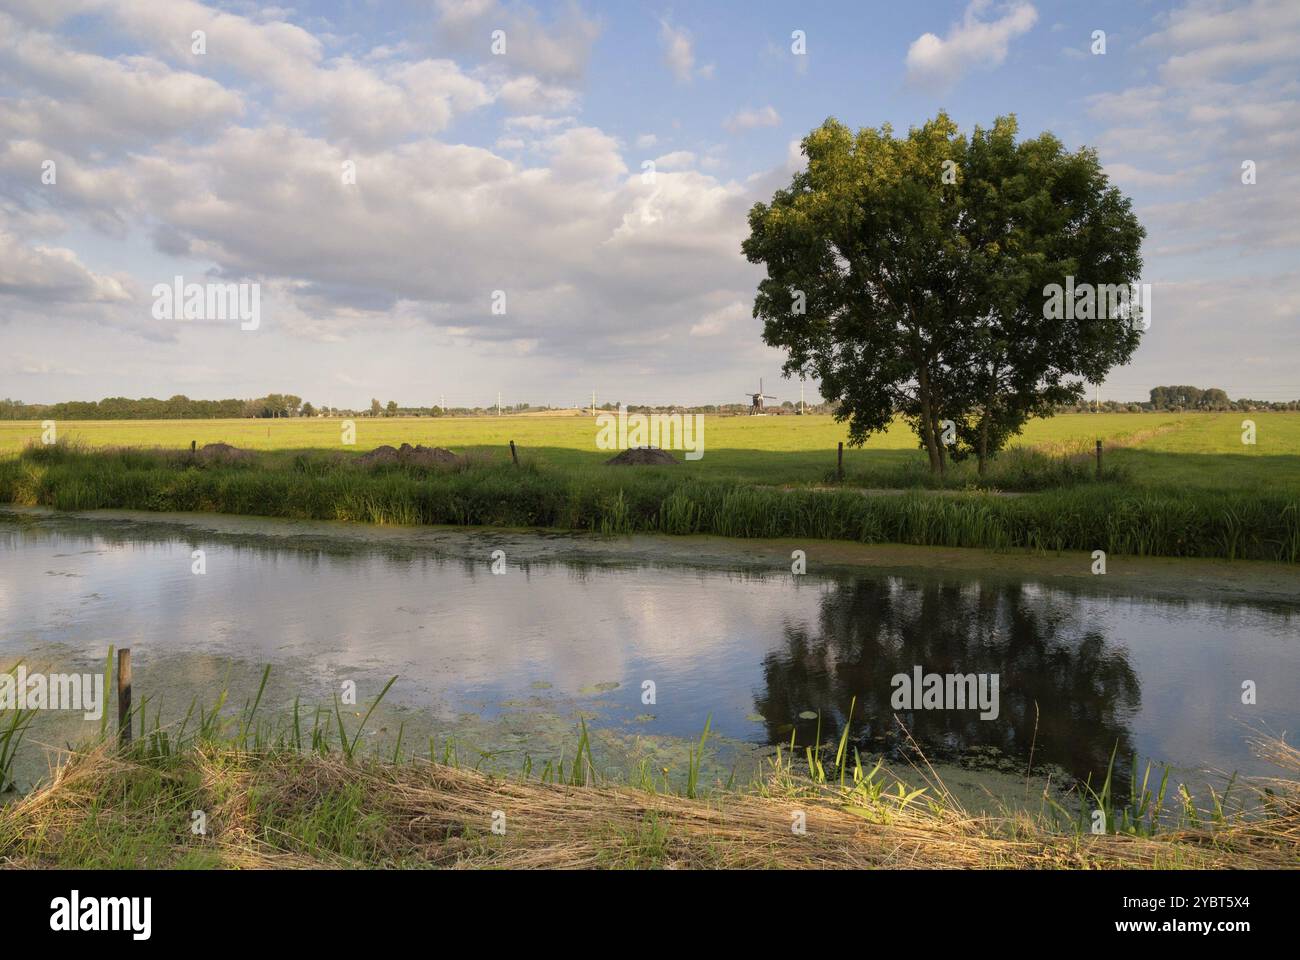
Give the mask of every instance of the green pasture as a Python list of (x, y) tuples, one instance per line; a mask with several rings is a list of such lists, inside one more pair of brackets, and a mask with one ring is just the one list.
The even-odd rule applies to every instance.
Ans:
[[(1091, 455), (1095, 439), (1103, 439), (1105, 464), (1120, 471), (1125, 482), (1141, 486), (1236, 490), (1300, 490), (1300, 412), (1229, 413), (1066, 414), (1029, 423), (1014, 445), (1079, 460)], [(330, 450), (359, 453), (381, 445), (422, 444), (496, 458), (508, 456), (508, 441), (514, 440), (522, 453), (545, 466), (563, 470), (599, 465), (612, 454), (596, 448), (597, 425), (589, 416), (509, 416), (472, 418), (357, 418), (355, 446), (343, 446), (341, 419), (106, 421), (57, 422), (58, 439), (95, 447), (158, 447), (178, 450), (220, 441), (242, 448), (271, 451)], [(695, 477), (780, 485), (824, 483), (834, 469), (837, 443), (846, 439), (846, 428), (829, 416), (785, 417), (705, 417), (705, 457), (679, 466)], [(856, 485), (893, 487), (929, 485), (924, 458), (910, 429), (900, 422), (861, 448), (845, 448), (847, 480)], [(41, 423), (28, 421), (0, 421), (0, 457), (40, 441)], [(960, 486), (973, 471), (972, 464), (955, 466), (947, 485)], [(1242, 444), (1242, 420), (1256, 422), (1256, 444)]]

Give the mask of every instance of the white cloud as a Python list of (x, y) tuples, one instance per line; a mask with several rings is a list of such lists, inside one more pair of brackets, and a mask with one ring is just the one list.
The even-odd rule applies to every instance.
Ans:
[(1181, 171), (1172, 171), (1168, 172), (1143, 169), (1126, 163), (1109, 163), (1105, 165), (1106, 175), (1124, 190), (1134, 186), (1153, 187), (1173, 187), (1186, 186), (1189, 181), (1189, 175)]
[(712, 64), (696, 69), (693, 36), (684, 28), (676, 27), (665, 19), (660, 21), (661, 28), (660, 35), (664, 50), (664, 59), (677, 82), (683, 84), (688, 84), (697, 76), (706, 79), (713, 77), (714, 69)]
[(1144, 46), (1178, 51), (1162, 65), (1162, 76), (1172, 82), (1187, 82), (1213, 79), (1235, 70), (1260, 68), (1294, 61), (1296, 53), (1296, 36), (1300, 29), (1300, 6), (1290, 0), (1249, 0), (1245, 3), (1208, 2), (1193, 3), (1168, 13), (1165, 29), (1145, 39)]
[(696, 166), (697, 161), (697, 155), (690, 151), (675, 151), (656, 158), (654, 162), (657, 171), (670, 171), (686, 169)]
[[(932, 33), (925, 33), (912, 42), (906, 54), (907, 75), (910, 80), (924, 86), (943, 88), (953, 85), (968, 69), (997, 67), (1006, 59), (1011, 40), (1029, 31), (1037, 20), (1037, 12), (1033, 5), (1023, 0), (1013, 0), (995, 7), (992, 0), (971, 0), (966, 8), (961, 22), (953, 24), (943, 39)], [(982, 19), (987, 14), (992, 15), (993, 19)]]
[[(452, 61), (434, 60), (390, 64), (374, 69), (347, 58), (339, 58), (317, 73), (316, 84), (307, 92), (293, 94), (293, 103), (322, 111), (330, 130), (335, 136), (373, 143), (396, 139), (418, 132), (437, 132), (447, 128), (455, 116), (489, 105), (495, 99), (482, 82), (466, 77)], [(497, 94), (505, 98), (506, 90)]]
[(46, 28), (55, 26), (74, 14), (87, 12), (101, 5), (104, 0), (6, 0), (5, 9), (20, 20)]
[(497, 98), (510, 109), (522, 112), (555, 112), (571, 110), (577, 102), (578, 94), (568, 87), (546, 83), (534, 76), (518, 76), (506, 80), (497, 88)]
[[(445, 129), (457, 115), (478, 109), (500, 99), (513, 106), (543, 103), (546, 110), (573, 99), (570, 91), (562, 96), (534, 78), (472, 78), (450, 59), (360, 61), (346, 56), (326, 58), (321, 40), (301, 27), (278, 20), (256, 21), (188, 0), (159, 4), (145, 0), (104, 0), (96, 11), (151, 50), (152, 55), (110, 59), (70, 50), (68, 44), (39, 33), (1, 30), (0, 67), (22, 80), (66, 91), (55, 114), (64, 127), (79, 124), (78, 113), (124, 140), (142, 136), (162, 136), (186, 127), (215, 126), (215, 121), (243, 113), (243, 99), (204, 73), (234, 74), (267, 86), (283, 111), (313, 111), (323, 118), (333, 136), (370, 143)], [(197, 29), (206, 32), (206, 54), (198, 55), (191, 51), (191, 34)]]
[[(1300, 250), (1300, 173), (1293, 160), (1300, 147), (1300, 89), (1294, 81), (1300, 61), (1300, 20), (1293, 5), (1257, 1), (1230, 5), (1214, 1), (1189, 3), (1160, 18), (1160, 29), (1139, 43), (1158, 80), (1087, 98), (1089, 116), (1108, 125), (1095, 140), (1109, 175), (1140, 198), (1135, 210), (1149, 233), (1143, 248), (1145, 281), (1153, 283), (1153, 324), (1124, 379), (1145, 378), (1147, 382), (1203, 382), (1224, 388), (1233, 396), (1293, 399), (1294, 388), (1284, 386), (1290, 371), (1274, 358), (1295, 356), (1300, 304), (1300, 279), (1290, 268)], [(1256, 163), (1257, 183), (1243, 183), (1241, 165), (1246, 159)]]
[[(0, 13), (0, 75), (16, 95), (0, 102), (0, 130), (12, 139), (25, 138), (50, 143), (132, 144), (224, 123), (244, 112), (243, 97), (196, 73), (175, 70), (156, 58), (145, 56), (107, 57), (76, 51), (52, 35), (35, 30), (24, 31), (11, 19)], [(39, 91), (57, 91), (57, 98)]]
[(723, 127), (730, 132), (735, 133), (762, 127), (772, 127), (780, 124), (781, 119), (777, 111), (772, 106), (768, 105), (758, 109), (743, 109), (724, 120)]
[[(567, 85), (579, 84), (585, 74), (592, 46), (600, 34), (600, 24), (583, 16), (575, 3), (566, 4), (561, 15), (549, 23), (544, 22), (535, 9), (523, 3), (504, 4), (496, 0), (437, 0), (439, 32), (457, 53), (482, 58), (512, 73), (533, 75), (544, 81)], [(504, 31), (506, 46), (505, 55), (491, 55), (492, 32), (496, 30)]]
[(1148, 121), (1158, 118), (1164, 107), (1165, 88), (1157, 85), (1150, 84), (1137, 87), (1132, 87), (1116, 92), (1095, 95), (1087, 99), (1090, 111), (1095, 116), (1112, 122), (1119, 121)]
[[(233, 69), (246, 76), (268, 83), (278, 90), (292, 93), (301, 98), (308, 98), (323, 56), (323, 44), (311, 33), (295, 25), (279, 20), (259, 23), (242, 16), (214, 9), (194, 0), (169, 0), (164, 5), (150, 0), (105, 0), (104, 12), (138, 40), (150, 43), (174, 62), (182, 63), (197, 71), (209, 69)], [(206, 55), (192, 53), (192, 32), (201, 29), (206, 35)]]
[(85, 371), (80, 368), (66, 366), (47, 358), (36, 359), (26, 355), (13, 357), (11, 370), (16, 373), (28, 376), (49, 376), (54, 374), (77, 377), (85, 376)]
[(26, 246), (13, 234), (0, 231), (0, 297), (15, 297), (39, 303), (111, 303), (129, 301), (131, 297), (121, 279), (92, 272), (80, 260), (72, 249), (42, 245)]
[[(540, 135), (531, 145), (537, 164), (515, 163), (487, 149), (429, 141), (349, 148), (286, 126), (226, 127), (206, 143), (167, 142), (83, 172), (76, 211), (111, 209), (128, 224), (159, 224), (158, 247), (210, 265), (217, 276), (262, 280), (265, 326), (294, 337), (326, 342), (413, 324), (459, 330), (469, 342), (556, 356), (577, 349), (586, 357), (618, 356), (651, 330), (657, 339), (716, 308), (716, 289), (744, 290), (755, 274), (739, 253), (746, 211), (754, 198), (742, 188), (694, 171), (687, 150), (664, 155), (656, 183), (649, 187), (626, 165), (619, 140), (595, 127), (517, 119), (516, 128)], [(117, 295), (112, 279), (96, 275), (52, 243), (35, 250), (3, 249), (5, 293), (35, 302), (66, 298), (110, 300)], [(177, 336), (177, 328), (147, 332), (148, 306), (128, 303), (98, 320), (144, 335)], [(135, 273), (139, 289), (171, 278), (171, 266)], [(509, 314), (492, 317), (488, 299), (495, 288), (509, 291)], [(345, 158), (356, 163), (356, 185), (343, 185), (339, 171)], [(60, 209), (70, 202), (70, 189), (50, 196)]]
[[(1162, 80), (1087, 98), (1089, 115), (1110, 125), (1098, 139), (1107, 169), (1120, 184), (1182, 192), (1137, 211), (1152, 233), (1147, 242), (1148, 269), (1167, 272), (1186, 268), (1199, 276), (1202, 266), (1183, 267), (1180, 259), (1214, 252), (1220, 261), (1300, 248), (1300, 174), (1292, 160), (1300, 146), (1300, 92), (1293, 80), (1300, 62), (1300, 17), (1282, 15), (1275, 4), (1260, 1), (1239, 8), (1241, 16), (1226, 17), (1220, 3), (1195, 4), (1170, 14), (1162, 30), (1141, 42), (1146, 51), (1164, 50), (1167, 57), (1155, 70)], [(1260, 52), (1259, 70), (1230, 80), (1210, 69), (1240, 44), (1263, 40), (1267, 31), (1287, 40), (1289, 67), (1276, 62), (1278, 51)], [(1241, 163), (1247, 159), (1257, 164), (1257, 184), (1241, 183)], [(1203, 62), (1206, 72), (1184, 70), (1189, 62)]]
[(721, 308), (704, 315), (691, 328), (689, 332), (692, 337), (706, 337), (717, 336), (727, 332), (743, 321), (752, 318), (751, 306), (738, 299)]
[(512, 131), (522, 130), (534, 133), (550, 132), (575, 123), (576, 118), (571, 116), (553, 117), (538, 115), (509, 116), (505, 121), (506, 129)]

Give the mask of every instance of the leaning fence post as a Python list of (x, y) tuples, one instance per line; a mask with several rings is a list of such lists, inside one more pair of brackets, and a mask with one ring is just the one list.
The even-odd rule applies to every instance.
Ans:
[(132, 736), (131, 706), (132, 702), (132, 681), (131, 652), (129, 648), (118, 650), (117, 688), (118, 704), (118, 721), (119, 741), (124, 744), (130, 743)]
[(1102, 477), (1102, 441), (1099, 437), (1096, 441), (1096, 477), (1099, 481)]
[(192, 453), (196, 452), (196, 441), (192, 439), (191, 444), (191, 451)]
[(841, 441), (838, 445), (837, 478), (837, 480), (842, 482), (844, 477), (843, 468), (843, 442)]
[(516, 468), (519, 464), (515, 442), (511, 439), (509, 442), (512, 460)]

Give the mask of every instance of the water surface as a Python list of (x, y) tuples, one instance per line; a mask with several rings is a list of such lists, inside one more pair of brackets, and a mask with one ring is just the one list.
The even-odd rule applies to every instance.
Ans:
[[(374, 733), (392, 737), (396, 725), (449, 738), (505, 767), (571, 747), (579, 718), (607, 735), (602, 747), (610, 763), (629, 765), (697, 737), (707, 718), (733, 756), (778, 743), (837, 740), (854, 701), (851, 740), (865, 753), (906, 753), (900, 719), (928, 756), (948, 763), (998, 763), (1010, 770), (1059, 770), (1079, 778), (1104, 771), (1112, 754), (1170, 764), (1180, 777), (1276, 772), (1252, 757), (1246, 743), (1251, 732), (1294, 730), (1300, 714), (1300, 604), (1091, 594), (1031, 580), (868, 570), (796, 577), (785, 568), (724, 570), (691, 566), (688, 548), (677, 565), (625, 553), (604, 564), (564, 560), (566, 537), (469, 532), (445, 538), (437, 551), (398, 542), (366, 544), (181, 531), (158, 524), (39, 515), (0, 521), (0, 669), (20, 659), (47, 670), (98, 669), (110, 644), (133, 649), (138, 693), (161, 701), (166, 719), (230, 686), (236, 703), (254, 689), (262, 664), (274, 665), (268, 710), (285, 710), (293, 699), (328, 704), (344, 682), (355, 682), (363, 705), (394, 674), (399, 677)], [(983, 721), (975, 710), (893, 711), (891, 677), (920, 665), (928, 672), (999, 674), (1000, 716)], [(48, 744), (98, 727), (63, 716), (32, 736)], [(1240, 702), (1245, 681), (1257, 684), (1257, 705)], [(206, 574), (193, 573), (195, 550), (203, 550)]]

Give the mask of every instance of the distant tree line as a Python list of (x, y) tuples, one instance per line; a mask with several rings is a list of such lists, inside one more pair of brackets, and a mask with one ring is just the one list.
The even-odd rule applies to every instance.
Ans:
[(49, 419), (64, 420), (193, 419), (265, 418), (313, 416), (316, 412), (311, 404), (304, 404), (300, 397), (287, 394), (270, 394), (265, 397), (250, 399), (195, 400), (179, 394), (168, 399), (111, 397), (98, 401), (69, 401), (50, 404), (29, 404), (19, 400), (0, 399), (0, 419), (11, 420)]
[[(475, 407), (401, 406), (391, 400), (384, 404), (373, 398), (368, 409), (360, 410), (323, 405), (318, 407), (292, 394), (271, 394), (252, 399), (193, 400), (180, 394), (166, 400), (151, 398), (106, 398), (100, 401), (70, 401), (51, 404), (29, 404), (19, 400), (0, 399), (0, 420), (41, 420), (220, 419), (306, 417), (476, 417), (496, 415), (496, 404)], [(1178, 385), (1153, 387), (1149, 401), (1084, 401), (1058, 406), (1055, 412), (1143, 412), (1300, 410), (1300, 400), (1285, 401), (1233, 400), (1222, 389)], [(649, 405), (627, 404), (628, 413), (699, 413), (720, 416), (745, 416), (751, 411), (749, 403), (692, 405), (672, 404)], [(794, 415), (800, 411), (799, 403), (786, 400), (766, 407), (768, 415)], [(565, 409), (519, 403), (501, 406), (506, 414)], [(836, 414), (838, 405), (824, 401), (806, 403), (807, 414)], [(619, 408), (617, 400), (598, 404), (597, 411), (612, 412)]]
[(1267, 401), (1244, 398), (1233, 400), (1221, 388), (1203, 388), (1187, 385), (1156, 386), (1150, 390), (1150, 400), (1141, 402), (1104, 401), (1099, 404), (1083, 401), (1058, 408), (1058, 412), (1184, 412), (1190, 411), (1213, 412), (1270, 410), (1283, 411), (1300, 410), (1300, 400), (1282, 401)]

